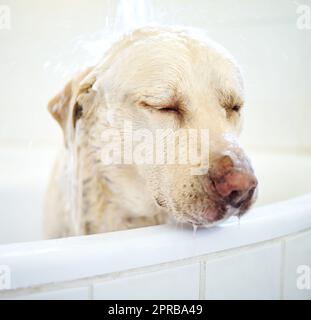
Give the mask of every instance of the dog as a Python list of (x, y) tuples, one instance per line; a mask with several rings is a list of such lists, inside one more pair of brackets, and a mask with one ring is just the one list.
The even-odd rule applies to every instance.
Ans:
[[(257, 180), (249, 160), (238, 141), (242, 125), (242, 115), (244, 107), (244, 93), (242, 75), (235, 61), (225, 49), (205, 36), (204, 31), (180, 27), (144, 27), (124, 36), (107, 51), (102, 61), (78, 75), (66, 85), (62, 92), (50, 101), (48, 109), (62, 128), (64, 139), (63, 149), (54, 167), (46, 196), (44, 226), (46, 238), (50, 238), (106, 232), (160, 224), (173, 220), (198, 226), (212, 226), (221, 222), (233, 215), (242, 216), (255, 201), (257, 192)], [(157, 129), (176, 131), (180, 129), (208, 129), (208, 169), (199, 174), (191, 174), (193, 168), (202, 168), (203, 161), (189, 164), (103, 163), (103, 153), (108, 143), (101, 135), (111, 129), (124, 132), (124, 121), (130, 122), (134, 130), (147, 129), (153, 132)]]

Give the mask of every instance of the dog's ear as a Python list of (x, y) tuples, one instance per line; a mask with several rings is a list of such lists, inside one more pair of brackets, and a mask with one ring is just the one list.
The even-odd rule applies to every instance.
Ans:
[(48, 105), (48, 109), (54, 118), (59, 124), (63, 130), (65, 138), (67, 131), (71, 128), (75, 128), (77, 122), (82, 116), (86, 110), (84, 110), (87, 106), (90, 98), (89, 96), (90, 90), (95, 81), (95, 77), (90, 74), (93, 68), (89, 68), (84, 72), (80, 74), (75, 78), (67, 83), (62, 91), (58, 94), (52, 99), (50, 101)]
[(52, 99), (49, 101), (48, 108), (49, 111), (57, 122), (58, 122), (62, 129), (65, 130), (69, 112), (72, 96), (72, 84), (73, 80), (70, 80), (65, 86), (63, 90)]

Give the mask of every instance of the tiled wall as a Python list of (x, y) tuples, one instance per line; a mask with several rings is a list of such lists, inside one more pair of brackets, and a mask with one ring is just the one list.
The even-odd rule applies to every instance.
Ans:
[[(121, 273), (107, 275), (89, 279), (83, 279), (72, 282), (49, 285), (36, 288), (22, 289), (0, 294), (0, 299), (311, 299), (311, 289), (298, 289), (296, 284), (298, 277), (302, 275), (297, 273), (297, 267), (301, 265), (308, 266), (311, 270), (311, 230), (299, 233), (299, 234), (262, 243), (192, 259), (144, 268), (139, 270), (125, 271)], [(306, 285), (311, 284), (311, 271), (306, 276)]]
[(281, 280), (280, 273), (282, 262), (281, 242), (277, 242), (233, 254), (227, 255), (222, 258), (206, 262), (206, 299), (280, 299)]

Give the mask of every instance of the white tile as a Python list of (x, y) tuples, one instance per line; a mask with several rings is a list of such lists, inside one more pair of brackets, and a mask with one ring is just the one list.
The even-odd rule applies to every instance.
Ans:
[(208, 262), (206, 266), (206, 299), (279, 299), (281, 286), (280, 276), (281, 268), (281, 245), (277, 243), (246, 250), (239, 253), (233, 254)]
[(36, 293), (26, 295), (22, 296), (17, 296), (16, 298), (12, 298), (10, 299), (23, 300), (85, 300), (89, 299), (89, 288), (87, 287), (81, 287), (79, 288), (74, 288), (57, 290), (49, 291), (44, 291)]
[(94, 299), (147, 299), (198, 299), (199, 293), (199, 264), (191, 265), (173, 268), (137, 275), (99, 283), (94, 285)]
[[(311, 299), (311, 231), (310, 232), (299, 235), (286, 241), (285, 263), (284, 274), (284, 299)], [(302, 282), (304, 285), (298, 289)], [(302, 269), (297, 269), (300, 265), (305, 267), (299, 267)]]

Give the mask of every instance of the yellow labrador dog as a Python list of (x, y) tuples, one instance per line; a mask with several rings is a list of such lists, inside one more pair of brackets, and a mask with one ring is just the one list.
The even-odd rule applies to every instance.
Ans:
[[(173, 27), (144, 27), (125, 36), (112, 46), (100, 63), (74, 78), (49, 104), (49, 110), (60, 125), (64, 134), (64, 149), (55, 166), (47, 194), (45, 206), (45, 231), (48, 238), (112, 231), (163, 223), (170, 218), (200, 226), (210, 226), (220, 222), (233, 215), (239, 216), (246, 212), (256, 197), (257, 181), (248, 159), (237, 141), (241, 126), (241, 114), (243, 110), (243, 85), (240, 71), (231, 56), (221, 47), (208, 39), (198, 30)], [(202, 164), (206, 159), (190, 163), (156, 163), (125, 160), (115, 155), (107, 163), (107, 144), (113, 147), (124, 142), (129, 127), (133, 130), (148, 130), (153, 133), (159, 129), (163, 134), (180, 130), (208, 130), (208, 170), (193, 175), (193, 168), (205, 168)], [(107, 132), (120, 132), (120, 139), (107, 139)], [(138, 142), (133, 141), (126, 148), (133, 148)], [(166, 147), (165, 154), (171, 149)]]

